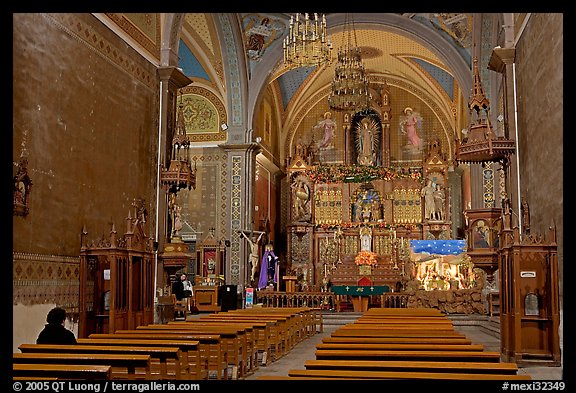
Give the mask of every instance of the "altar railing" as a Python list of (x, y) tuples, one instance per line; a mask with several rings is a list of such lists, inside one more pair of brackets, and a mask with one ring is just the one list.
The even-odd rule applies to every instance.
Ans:
[(289, 293), (285, 292), (267, 291), (260, 291), (255, 294), (256, 299), (256, 303), (261, 303), (265, 307), (315, 307), (327, 309), (334, 308), (336, 295), (330, 292), (293, 292)]
[[(255, 303), (260, 303), (264, 307), (309, 307), (340, 310), (342, 309), (341, 304), (350, 301), (346, 295), (337, 295), (331, 292), (294, 292), (260, 291), (255, 293)], [(371, 305), (376, 305), (385, 308), (407, 308), (410, 295), (401, 293), (383, 293), (385, 294), (372, 296)]]

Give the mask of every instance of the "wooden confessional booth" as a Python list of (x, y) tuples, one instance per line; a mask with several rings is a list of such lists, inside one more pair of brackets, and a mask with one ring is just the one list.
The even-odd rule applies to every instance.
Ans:
[(530, 365), (561, 366), (561, 353), (559, 339), (559, 326), (560, 322), (559, 305), (557, 246), (555, 228), (550, 228), (545, 238), (528, 235), (521, 236), (518, 227), (511, 228), (511, 213), (505, 213), (502, 247), (499, 263), (501, 286), (501, 314), (500, 318), (501, 328), (501, 351), (504, 361), (514, 362), (520, 365)]
[(87, 233), (84, 229), (81, 236), (79, 314), (78, 337), (85, 338), (94, 333), (112, 333), (120, 329), (131, 329), (154, 322), (154, 261), (153, 240), (146, 235), (144, 213), (137, 213), (134, 218), (129, 216), (127, 220), (127, 230), (123, 236), (118, 236), (114, 224), (107, 239), (103, 237), (95, 241), (88, 242)]

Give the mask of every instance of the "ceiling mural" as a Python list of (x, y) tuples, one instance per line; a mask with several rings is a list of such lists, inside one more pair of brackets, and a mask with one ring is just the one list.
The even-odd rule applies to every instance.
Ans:
[(279, 38), (283, 37), (285, 32), (286, 26), (285, 22), (280, 19), (272, 17), (267, 15), (250, 13), (252, 14), (247, 14), (242, 17), (242, 26), (244, 30), (246, 52), (249, 59), (253, 61), (260, 61), (267, 47)]

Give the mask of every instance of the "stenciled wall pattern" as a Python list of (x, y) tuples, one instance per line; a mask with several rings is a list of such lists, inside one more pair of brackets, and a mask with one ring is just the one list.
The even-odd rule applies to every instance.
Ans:
[(13, 253), (13, 305), (21, 304), (28, 305), (52, 303), (64, 308), (70, 313), (76, 315), (78, 311), (79, 291), (79, 268), (80, 258), (76, 257), (22, 253)]

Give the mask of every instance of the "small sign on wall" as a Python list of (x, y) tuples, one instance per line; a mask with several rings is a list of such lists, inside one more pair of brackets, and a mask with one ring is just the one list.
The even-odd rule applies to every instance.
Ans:
[(536, 276), (536, 272), (534, 271), (521, 271), (520, 273), (520, 277), (523, 278), (535, 278)]
[(110, 269), (104, 269), (103, 274), (104, 281), (105, 280), (110, 280)]

